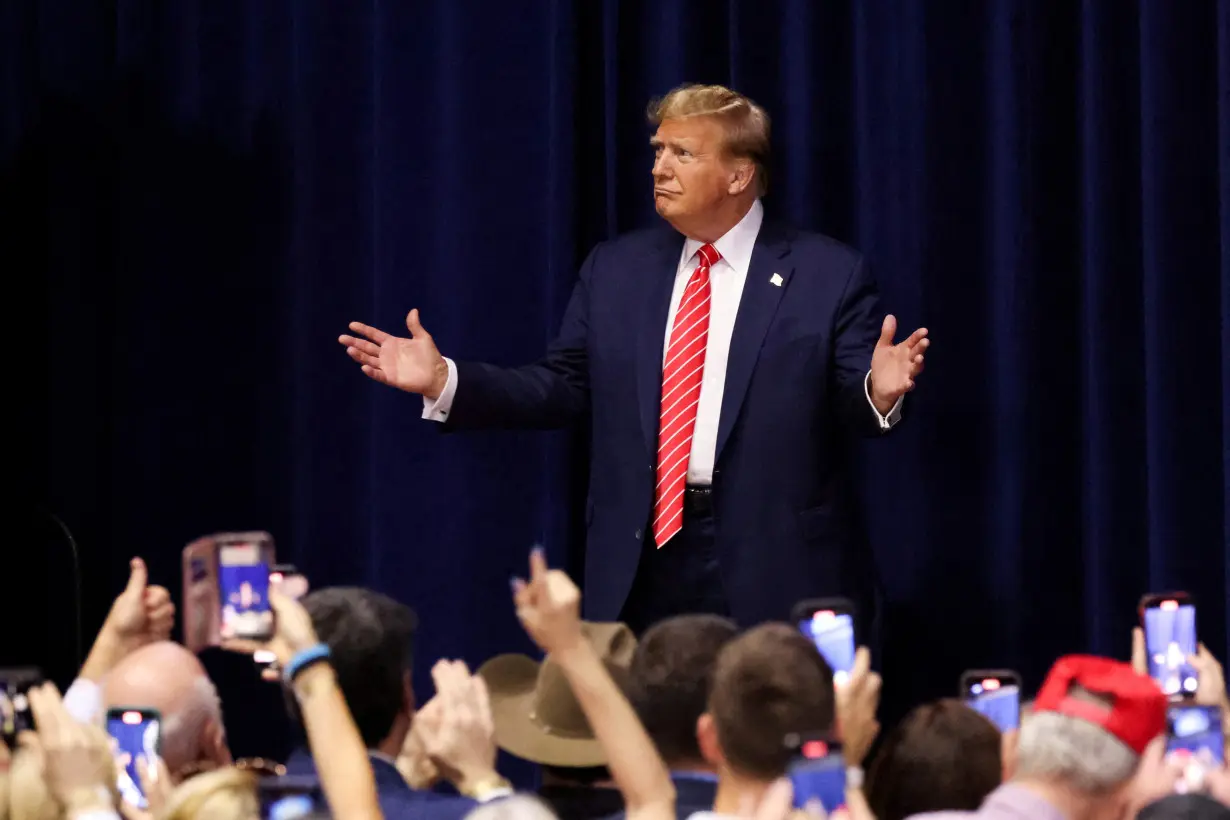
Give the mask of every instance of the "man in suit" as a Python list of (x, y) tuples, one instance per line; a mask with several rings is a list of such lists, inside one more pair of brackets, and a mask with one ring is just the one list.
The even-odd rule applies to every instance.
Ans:
[(357, 322), (339, 340), (368, 377), (424, 397), (424, 415), (451, 430), (494, 428), (558, 428), (588, 414), (592, 427), (584, 598), (588, 620), (624, 620), (639, 632), (665, 617), (689, 611), (729, 615), (743, 625), (788, 617), (793, 601), (812, 596), (846, 595), (866, 604), (873, 576), (870, 554), (854, 515), (844, 444), (849, 435), (880, 435), (897, 424), (903, 395), (914, 387), (929, 341), (923, 328), (895, 344), (896, 320), (880, 313), (877, 289), (860, 254), (832, 239), (766, 221), (760, 198), (766, 190), (769, 132), (768, 115), (748, 98), (721, 86), (683, 86), (652, 105), (654, 205), (667, 224), (600, 243), (584, 263), (557, 337), (541, 361), (515, 370), (443, 358), (413, 309), (406, 319), (411, 338), (399, 338)]

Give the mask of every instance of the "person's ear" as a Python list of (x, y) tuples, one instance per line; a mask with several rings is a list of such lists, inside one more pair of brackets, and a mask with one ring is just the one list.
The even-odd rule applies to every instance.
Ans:
[(728, 194), (737, 195), (742, 193), (752, 184), (755, 173), (755, 165), (749, 159), (738, 159), (735, 164), (728, 187)]
[(218, 768), (226, 767), (232, 764), (233, 760), (226, 740), (225, 731), (220, 721), (211, 718), (205, 724), (203, 728), (202, 748), (204, 752), (204, 757)]
[(699, 748), (704, 761), (715, 768), (721, 768), (724, 764), (724, 756), (721, 749), (715, 722), (712, 715), (706, 712), (699, 717), (697, 721), (696, 733)]

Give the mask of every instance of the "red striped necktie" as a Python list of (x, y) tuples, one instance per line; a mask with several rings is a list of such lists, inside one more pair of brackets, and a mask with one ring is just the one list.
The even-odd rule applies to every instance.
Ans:
[(710, 313), (710, 268), (722, 257), (711, 244), (706, 244), (698, 251), (699, 263), (689, 279), (677, 310), (663, 369), (653, 531), (656, 545), (659, 549), (682, 529), (683, 497), (705, 361)]

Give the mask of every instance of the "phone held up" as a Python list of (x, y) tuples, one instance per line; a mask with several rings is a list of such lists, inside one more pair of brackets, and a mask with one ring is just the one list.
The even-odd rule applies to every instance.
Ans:
[(1148, 673), (1171, 699), (1175, 700), (1193, 697), (1198, 689), (1198, 673), (1189, 661), (1198, 651), (1195, 601), (1187, 592), (1147, 593), (1139, 603), (1139, 617), (1144, 636)]
[(1019, 674), (1011, 670), (966, 670), (960, 678), (960, 696), (964, 703), (989, 719), (1003, 732), (1019, 729), (1020, 724), (1021, 692), (1021, 683)]
[(792, 609), (792, 619), (802, 633), (814, 642), (817, 648), (832, 670), (835, 685), (843, 685), (848, 681), (854, 662), (857, 646), (855, 604), (846, 598), (824, 598), (799, 601)]
[(36, 667), (0, 668), (0, 727), (5, 745), (11, 750), (16, 747), (18, 735), (23, 732), (36, 730), (35, 723), (27, 697), (28, 690), (43, 681), (42, 671)]
[(269, 602), (269, 592), (276, 559), (273, 537), (266, 532), (217, 533), (198, 539), (183, 550), (184, 615), (184, 643), (193, 652), (230, 640), (267, 641), (274, 633), (273, 612)]
[(784, 737), (784, 744), (792, 756), (787, 772), (793, 791), (793, 805), (795, 809), (803, 809), (816, 802), (820, 804), (825, 815), (831, 816), (833, 812), (844, 807), (846, 803), (846, 766), (841, 745), (833, 738), (823, 735), (803, 735), (792, 733)]
[(148, 808), (148, 801), (142, 786), (137, 761), (144, 761), (148, 766), (158, 757), (161, 747), (161, 716), (157, 710), (139, 707), (115, 707), (108, 710), (106, 716), (106, 729), (112, 740), (113, 751), (117, 762), (118, 791), (125, 801), (135, 807), (142, 809)]

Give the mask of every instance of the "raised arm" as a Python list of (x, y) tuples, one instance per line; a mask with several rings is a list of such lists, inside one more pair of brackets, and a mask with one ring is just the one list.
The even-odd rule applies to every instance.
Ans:
[(424, 418), (445, 423), (448, 429), (551, 429), (567, 426), (589, 408), (588, 342), (590, 279), (601, 245), (592, 252), (580, 272), (558, 334), (542, 360), (523, 367), (505, 368), (483, 363), (454, 361), (441, 355), (431, 335), (422, 327), (417, 310), (412, 310), (406, 319), (410, 338), (395, 337), (376, 328), (356, 322), (349, 326), (354, 334), (338, 337), (352, 359), (360, 364), (363, 373), (378, 382), (424, 396)]

